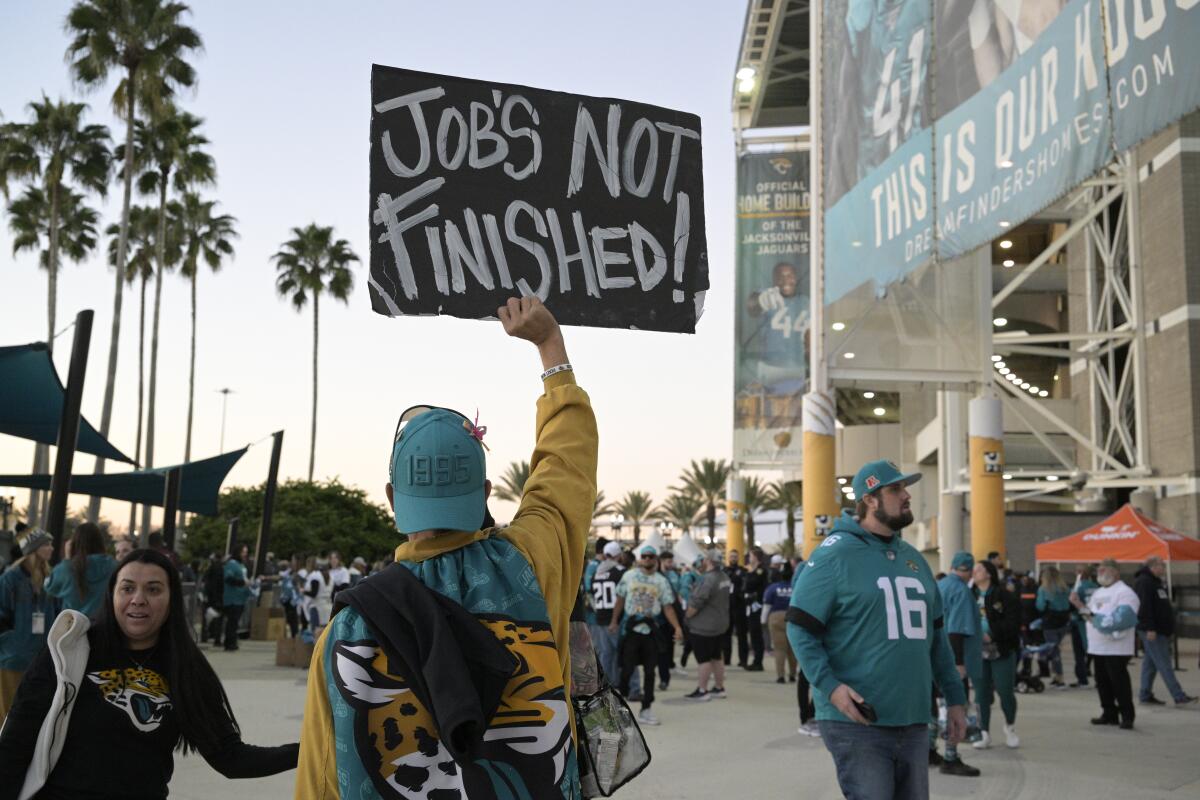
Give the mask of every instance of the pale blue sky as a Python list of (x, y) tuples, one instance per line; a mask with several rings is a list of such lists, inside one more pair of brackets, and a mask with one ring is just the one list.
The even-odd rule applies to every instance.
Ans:
[[(286, 428), (281, 477), (303, 477), (307, 471), (311, 380), (311, 309), (298, 314), (275, 294), (271, 257), (293, 227), (315, 221), (335, 228), (367, 260), (369, 70), (372, 63), (638, 101), (694, 112), (702, 118), (707, 230), (712, 288), (696, 336), (568, 328), (566, 341), (579, 380), (592, 396), (601, 431), (600, 486), (612, 500), (632, 489), (649, 490), (658, 503), (689, 458), (729, 456), (731, 399), (734, 152), (729, 99), (746, 3), (739, 0), (560, 2), (223, 2), (196, 0), (190, 22), (203, 35), (206, 52), (194, 61), (200, 81), (182, 105), (203, 118), (219, 172), (219, 186), (208, 193), (240, 221), (237, 257), (219, 273), (200, 276), (194, 458), (217, 453), (222, 387), (230, 387), (226, 450)], [(322, 305), (320, 405), (316, 473), (363, 487), (382, 503), (390, 439), (398, 411), (420, 401), (456, 407), (489, 427), (489, 475), (495, 480), (510, 461), (529, 457), (540, 368), (531, 346), (504, 337), (497, 323), (427, 318), (387, 319), (371, 311), (362, 267), (349, 306)], [(24, 120), (26, 103), (42, 94), (78, 98), (62, 58), (68, 41), (61, 28), (70, 2), (7, 0), (0, 13), (0, 115)], [(183, 455), (189, 333), (187, 285), (169, 274), (163, 289), (156, 464), (177, 463)], [(97, 311), (83, 413), (99, 421), (112, 318), (113, 278), (99, 254), (84, 264), (64, 267), (57, 304), (60, 328), (85, 306)], [(30, 253), (13, 259), (6, 215), (0, 228), (0, 268), (3, 279), (0, 345), (45, 339), (47, 280)], [(136, 420), (138, 292), (126, 288), (112, 442), (132, 453)], [(21, 440), (0, 436), (0, 472), (29, 472), (33, 447)], [(257, 483), (265, 477), (270, 446), (252, 447), (226, 485)], [(110, 87), (82, 98), (120, 140), (125, 128), (109, 111)], [(123, 525), (128, 520), (127, 504), (106, 503), (103, 513)], [(116, 183), (105, 210), (105, 225), (117, 218)], [(69, 334), (56, 356), (65, 377)], [(80, 456), (76, 471), (91, 471), (92, 457)]]

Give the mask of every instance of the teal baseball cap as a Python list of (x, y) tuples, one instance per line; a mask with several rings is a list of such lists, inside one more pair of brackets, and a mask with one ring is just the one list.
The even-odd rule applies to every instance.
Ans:
[(658, 551), (653, 545), (645, 544), (637, 549), (639, 556), (649, 555), (656, 556), (658, 555)]
[(952, 557), (951, 570), (968, 569), (973, 569), (975, 562), (973, 555), (969, 552), (963, 551), (959, 551)]
[(887, 460), (878, 460), (867, 463), (857, 472), (852, 481), (852, 488), (856, 498), (861, 499), (867, 495), (887, 486), (899, 483), (909, 486), (919, 481), (922, 477), (920, 473), (903, 474), (894, 462)]
[(400, 430), (393, 446), (391, 468), (395, 522), (398, 530), (405, 534), (428, 530), (478, 531), (483, 523), (486, 512), (486, 466), (482, 445), (471, 422), (462, 415), (447, 409), (433, 408), (412, 418)]

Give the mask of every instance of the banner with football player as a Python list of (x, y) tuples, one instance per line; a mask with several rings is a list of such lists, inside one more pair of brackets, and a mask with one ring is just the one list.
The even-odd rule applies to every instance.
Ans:
[(735, 298), (735, 394), (734, 461), (741, 466), (788, 467), (801, 465), (801, 401), (807, 377), (807, 342), (810, 300), (809, 189), (809, 153), (806, 149), (768, 152), (747, 152), (739, 155), (737, 179), (737, 264)]
[(861, 288), (878, 294), (937, 255), (943, 261), (962, 256), (1042, 210), (1130, 148), (1200, 105), (1200, 3), (1190, 0), (825, 0), (822, 53), (825, 174), (825, 301), (829, 304)]

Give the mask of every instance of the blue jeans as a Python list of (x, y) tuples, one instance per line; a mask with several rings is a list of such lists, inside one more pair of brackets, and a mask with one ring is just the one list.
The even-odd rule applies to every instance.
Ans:
[(1153, 684), (1157, 675), (1161, 674), (1164, 682), (1173, 699), (1178, 702), (1185, 698), (1186, 694), (1175, 676), (1171, 662), (1170, 637), (1159, 634), (1153, 641), (1146, 639), (1146, 631), (1138, 630), (1137, 634), (1143, 645), (1145, 657), (1142, 664), (1139, 700), (1146, 700), (1152, 696)]
[(1044, 629), (1043, 633), (1046, 643), (1053, 646), (1048, 655), (1047, 659), (1050, 663), (1052, 673), (1055, 678), (1061, 679), (1063, 674), (1063, 669), (1061, 657), (1061, 643), (1067, 634), (1067, 627), (1062, 628)]
[(929, 741), (927, 725), (923, 723), (901, 727), (866, 726), (856, 723), (822, 720), (818, 723), (825, 745), (834, 759), (839, 785), (847, 800), (929, 800), (928, 760)]
[(620, 665), (618, 659), (618, 634), (610, 633), (606, 625), (592, 624), (590, 628), (594, 649), (609, 684), (614, 687), (618, 685), (620, 678)]

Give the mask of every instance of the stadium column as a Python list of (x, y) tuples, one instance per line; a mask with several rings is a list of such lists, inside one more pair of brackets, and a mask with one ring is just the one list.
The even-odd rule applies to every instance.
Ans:
[(803, 469), (802, 502), (804, 529), (803, 554), (807, 557), (820, 544), (831, 528), (839, 507), (835, 485), (835, 401), (832, 394), (827, 392), (811, 392), (805, 395), (803, 403)]
[(1003, 480), (1004, 460), (1002, 436), (1002, 412), (999, 398), (992, 396), (979, 396), (970, 401), (968, 413), (968, 426), (970, 439), (971, 549), (976, 559), (984, 559), (990, 551), (997, 551), (1006, 557)]
[(744, 555), (745, 549), (745, 519), (747, 511), (745, 500), (745, 491), (744, 482), (735, 474), (728, 480), (726, 496), (726, 556), (732, 551), (736, 550), (740, 557)]

